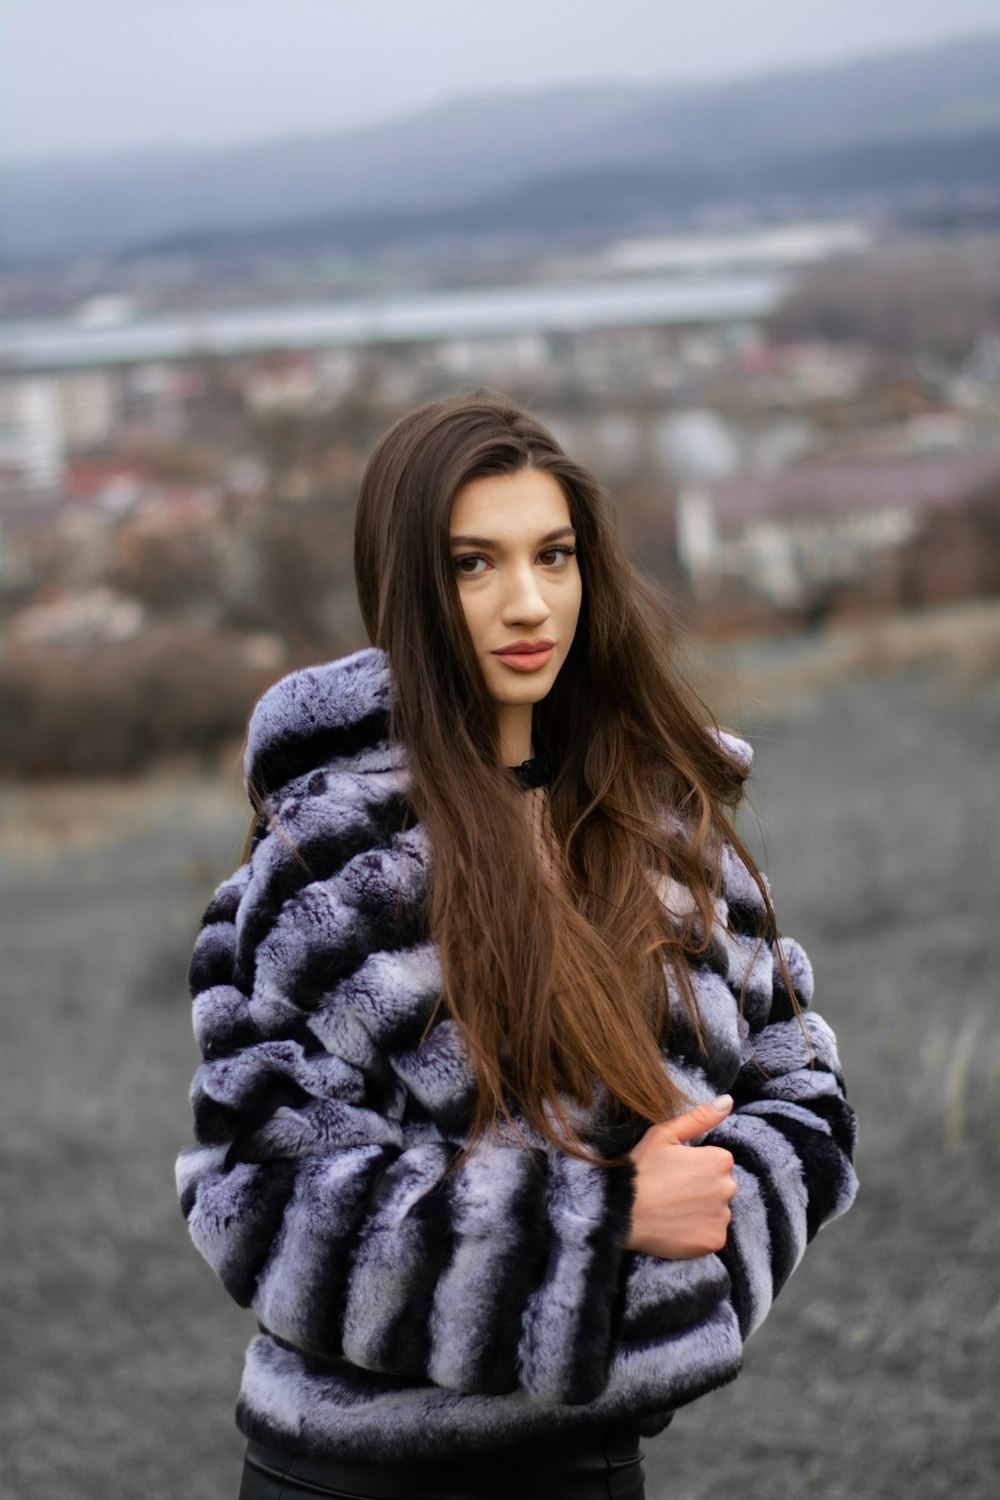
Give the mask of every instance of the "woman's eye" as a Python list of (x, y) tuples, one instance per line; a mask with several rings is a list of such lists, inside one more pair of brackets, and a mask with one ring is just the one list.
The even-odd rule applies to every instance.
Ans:
[(569, 545), (559, 545), (546, 549), (540, 556), (544, 559), (553, 559), (553, 566), (564, 566), (576, 552), (576, 547)]
[(487, 565), (488, 560), (480, 554), (465, 554), (454, 558), (454, 565), (456, 570), (466, 576), (480, 576), (481, 571), (475, 566), (480, 563)]

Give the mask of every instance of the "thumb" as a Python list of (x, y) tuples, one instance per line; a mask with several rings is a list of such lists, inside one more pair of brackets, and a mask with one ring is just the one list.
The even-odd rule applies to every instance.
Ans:
[(684, 1143), (717, 1126), (730, 1112), (734, 1101), (730, 1094), (722, 1094), (712, 1101), (698, 1105), (667, 1122), (665, 1126), (665, 1134), (676, 1144)]

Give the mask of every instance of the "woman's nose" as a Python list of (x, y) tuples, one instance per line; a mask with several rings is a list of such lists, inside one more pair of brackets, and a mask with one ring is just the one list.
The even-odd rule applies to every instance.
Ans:
[(518, 621), (537, 624), (546, 619), (550, 613), (550, 608), (540, 589), (532, 567), (512, 571), (504, 599), (503, 614), (505, 622), (510, 623)]

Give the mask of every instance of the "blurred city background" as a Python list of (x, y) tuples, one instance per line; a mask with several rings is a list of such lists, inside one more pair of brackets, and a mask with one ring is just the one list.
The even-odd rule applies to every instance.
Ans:
[(352, 514), (360, 472), (376, 439), (401, 412), (437, 395), (488, 385), (529, 404), (606, 485), (634, 559), (677, 602), (687, 669), (717, 713), (755, 741), (758, 790), (749, 831), (769, 869), (783, 926), (807, 944), (818, 972), (817, 1005), (835, 1026), (862, 1125), (859, 1206), (823, 1235), (748, 1350), (745, 1377), (686, 1411), (647, 1450), (649, 1500), (700, 1500), (729, 1482), (781, 1499), (1000, 1494), (995, 1398), (1000, 1328), (996, 1195), (983, 1190), (1000, 1148), (1000, 1039), (995, 958), (1000, 702), (1000, 11), (995, 2), (617, 4), (350, 6), (329, 0), (7, 1), (0, 29), (0, 833), (8, 1075), (0, 1101), (11, 1312), (2, 1367), (12, 1497), (236, 1494), (240, 1446), (231, 1418), (242, 1348), (252, 1330), (189, 1247), (171, 1187), (172, 1157), (189, 1137), (186, 1090), (195, 1059), (186, 1012), (185, 965), (202, 905), (238, 857), (244, 827), (238, 745), (253, 698), (284, 671), (364, 645), (352, 584)]

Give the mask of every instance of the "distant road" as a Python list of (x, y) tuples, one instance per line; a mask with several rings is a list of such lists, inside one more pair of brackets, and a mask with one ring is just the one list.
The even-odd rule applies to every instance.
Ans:
[(545, 285), (513, 286), (309, 303), (140, 316), (108, 326), (93, 327), (67, 319), (0, 323), (0, 372), (32, 372), (182, 359), (205, 354), (219, 355), (525, 334), (584, 331), (597, 328), (677, 325), (762, 319), (777, 307), (788, 280), (779, 273), (705, 278), (650, 277)]

